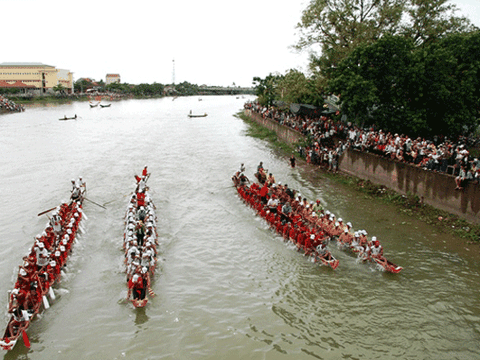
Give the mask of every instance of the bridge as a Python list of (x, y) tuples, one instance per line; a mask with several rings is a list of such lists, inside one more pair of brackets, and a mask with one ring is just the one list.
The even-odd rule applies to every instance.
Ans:
[(200, 86), (198, 90), (199, 91), (199, 95), (229, 95), (250, 94), (254, 94), (254, 88), (246, 87), (229, 87), (209, 86)]

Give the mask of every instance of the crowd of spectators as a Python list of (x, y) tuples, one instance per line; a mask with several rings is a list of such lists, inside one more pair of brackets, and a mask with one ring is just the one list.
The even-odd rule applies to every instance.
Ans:
[(245, 108), (254, 112), (265, 118), (269, 118), (283, 125), (288, 126), (300, 132), (309, 139), (307, 145), (299, 147), (299, 152), (310, 163), (321, 165), (333, 172), (337, 171), (339, 157), (348, 148), (358, 151), (373, 153), (390, 159), (394, 161), (409, 163), (429, 171), (447, 173), (455, 176), (456, 185), (457, 189), (461, 189), (469, 182), (480, 182), (480, 162), (478, 158), (471, 157), (468, 149), (473, 140), (462, 137), (455, 141), (446, 137), (436, 136), (428, 140), (424, 138), (410, 138), (408, 135), (388, 132), (373, 127), (365, 129), (348, 122), (336, 121), (327, 116), (317, 116), (294, 114), (288, 110), (280, 110), (279, 108), (262, 106), (256, 102), (245, 103)]
[(17, 112), (21, 112), (25, 110), (23, 106), (21, 105), (19, 105), (5, 97), (1, 95), (0, 96), (0, 109), (1, 109), (14, 112), (17, 111)]

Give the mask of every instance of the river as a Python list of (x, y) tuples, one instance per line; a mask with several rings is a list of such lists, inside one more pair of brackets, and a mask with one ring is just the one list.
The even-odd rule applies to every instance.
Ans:
[[(88, 197), (107, 209), (85, 201), (85, 231), (74, 248), (62, 281), (54, 288), (58, 299), (29, 326), (28, 334), (32, 345), (30, 351), (20, 342), (4, 359), (405, 359), (480, 359), (480, 267), (477, 256), (465, 249), (464, 244), (377, 201), (367, 199), (322, 177), (313, 182), (302, 167), (293, 169), (266, 142), (246, 136), (247, 124), (233, 116), (250, 97), (211, 96), (113, 102), (110, 108), (91, 108), (83, 102), (54, 106), (29, 107), (25, 112), (0, 116), (0, 173), (2, 201), (0, 205), (0, 271), (1, 308), (7, 308), (7, 291), (13, 287), (14, 276), (35, 235), (43, 230), (48, 219), (37, 214), (68, 199), (71, 179), (81, 175), (87, 183)], [(332, 247), (332, 253), (341, 261), (336, 271), (310, 262), (286, 244), (239, 199), (231, 182), (231, 176), (243, 161), (251, 179), (259, 161), (280, 181), (298, 190), (311, 201), (319, 197), (338, 216), (377, 237), (383, 243), (386, 257), (405, 269), (396, 275), (381, 272), (367, 264), (357, 263), (353, 256)], [(135, 177), (146, 164), (151, 174), (148, 184), (157, 207), (159, 242), (159, 268), (151, 286), (157, 295), (144, 309), (135, 309), (124, 301), (126, 290), (122, 249), (123, 219), (129, 193), (134, 189)], [(209, 113), (207, 118), (187, 118), (190, 109), (195, 114)], [(61, 117), (78, 115), (78, 120), (58, 121)]]

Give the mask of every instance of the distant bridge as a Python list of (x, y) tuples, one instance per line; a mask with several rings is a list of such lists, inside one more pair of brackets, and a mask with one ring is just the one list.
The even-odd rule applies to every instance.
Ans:
[(227, 95), (250, 94), (254, 94), (254, 88), (244, 87), (230, 87), (208, 86), (200, 86), (198, 90), (200, 95)]

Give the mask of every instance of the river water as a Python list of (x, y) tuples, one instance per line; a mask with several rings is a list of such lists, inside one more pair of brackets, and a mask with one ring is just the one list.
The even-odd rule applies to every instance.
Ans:
[[(110, 108), (92, 108), (81, 102), (57, 106), (30, 107), (25, 112), (0, 116), (0, 176), (2, 201), (0, 205), (0, 271), (1, 308), (7, 308), (7, 291), (13, 287), (15, 270), (48, 219), (37, 214), (68, 199), (71, 179), (81, 175), (87, 183), (88, 199), (106, 206), (106, 210), (88, 202), (84, 202), (85, 231), (74, 248), (64, 277), (55, 290), (58, 299), (29, 326), (28, 334), (32, 345), (30, 351), (20, 341), (13, 351), (5, 354), (6, 359), (363, 359), (480, 359), (480, 271), (477, 249), (465, 249), (466, 245), (390, 208), (321, 178), (313, 183), (307, 169), (290, 169), (286, 159), (279, 156), (265, 142), (246, 136), (247, 125), (233, 116), (248, 98), (216, 97), (141, 100), (114, 102)], [(259, 161), (281, 181), (298, 190), (311, 201), (319, 197), (336, 215), (380, 239), (388, 259), (405, 268), (399, 275), (386, 274), (333, 247), (332, 252), (341, 262), (335, 271), (312, 263), (288, 246), (240, 201), (231, 183), (231, 176), (243, 161), (250, 179)], [(147, 164), (151, 175), (148, 184), (157, 207), (159, 242), (159, 269), (151, 286), (157, 295), (144, 309), (136, 309), (124, 301), (126, 290), (123, 271), (122, 230), (127, 197), (134, 187), (134, 177)], [(204, 118), (187, 118), (189, 111), (209, 114)], [(79, 116), (77, 121), (58, 121), (62, 116)]]

